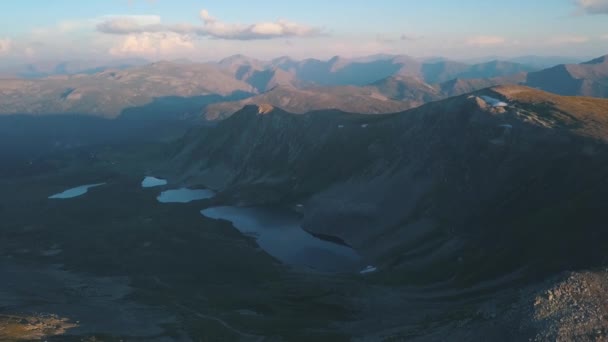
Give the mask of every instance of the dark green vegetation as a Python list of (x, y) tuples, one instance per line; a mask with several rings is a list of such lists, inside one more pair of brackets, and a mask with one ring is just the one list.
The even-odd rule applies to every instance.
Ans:
[[(44, 116), (20, 115), (0, 116), (0, 158), (5, 161), (12, 161), (0, 164), (0, 174), (4, 175), (16, 172), (30, 172), (22, 168), (14, 168), (26, 165), (31, 170), (29, 163), (52, 154), (60, 156), (63, 152), (72, 153), (89, 153), (82, 147), (105, 145), (126, 145), (147, 142), (170, 141), (182, 136), (188, 129), (192, 128), (192, 124), (183, 121), (171, 120), (112, 120), (83, 115), (52, 115)], [(48, 159), (42, 160), (48, 163)]]
[[(133, 340), (150, 341), (164, 336), (174, 338), (182, 335), (193, 340), (226, 341), (262, 336), (275, 336), (290, 340), (345, 340), (345, 335), (328, 331), (328, 322), (351, 319), (352, 314), (342, 292), (336, 292), (349, 277), (328, 278), (311, 274), (293, 274), (259, 249), (251, 239), (242, 235), (227, 222), (206, 219), (198, 213), (205, 203), (178, 205), (159, 204), (155, 199), (159, 189), (140, 189), (142, 159), (148, 162), (158, 156), (158, 145), (140, 145), (134, 155), (122, 148), (94, 150), (98, 157), (95, 161), (67, 156), (56, 169), (22, 177), (3, 178), (1, 187), (6, 195), (0, 199), (0, 214), (2, 221), (0, 232), (3, 278), (15, 267), (24, 272), (39, 273), (42, 280), (47, 269), (60, 265), (59, 269), (66, 274), (57, 289), (50, 285), (40, 287), (25, 280), (35, 278), (12, 277), (13, 285), (1, 290), (18, 303), (0, 303), (0, 313), (10, 314), (57, 313), (78, 322), (77, 335), (71, 338), (69, 332), (56, 341), (80, 341), (84, 337), (96, 336), (103, 341)], [(49, 195), (74, 185), (91, 181), (108, 183), (77, 199), (51, 201), (47, 199)], [(120, 315), (126, 304), (136, 302), (143, 312), (135, 311), (129, 321), (117, 321), (108, 315)], [(163, 321), (164, 330), (150, 334), (129, 325), (147, 320), (151, 326)], [(130, 288), (124, 298), (105, 295), (107, 287), (123, 283)], [(112, 162), (123, 164), (119, 173), (114, 168)], [(80, 278), (87, 279), (87, 287), (78, 285)], [(89, 308), (91, 312), (83, 313), (79, 305)], [(145, 310), (159, 313), (149, 317)], [(102, 279), (111, 279), (109, 284), (103, 283)]]

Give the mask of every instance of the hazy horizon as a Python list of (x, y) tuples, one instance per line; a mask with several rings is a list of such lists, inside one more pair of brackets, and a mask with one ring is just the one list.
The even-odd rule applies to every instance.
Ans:
[[(84, 65), (91, 67), (102, 67), (116, 65), (134, 66), (139, 65), (143, 65), (160, 62), (169, 62), (176, 63), (180, 62), (199, 63), (218, 63), (226, 59), (240, 56), (265, 63), (269, 63), (280, 58), (288, 58), (294, 61), (303, 61), (311, 59), (326, 62), (336, 57), (354, 61), (375, 57), (380, 58), (379, 55), (385, 55), (388, 57), (397, 57), (402, 56), (412, 58), (421, 62), (432, 63), (447, 61), (469, 64), (473, 65), (487, 63), (494, 61), (510, 61), (518, 64), (517, 59), (531, 58), (529, 60), (539, 59), (538, 63), (528, 63), (549, 66), (551, 63), (543, 63), (542, 59), (558, 61), (555, 64), (583, 63), (602, 56), (577, 56), (555, 55), (527, 55), (505, 56), (479, 56), (467, 58), (452, 58), (449, 56), (416, 56), (405, 54), (374, 54), (350, 56), (337, 55), (325, 57), (313, 57), (309, 56), (297, 57), (286, 55), (263, 58), (259, 58), (239, 53), (211, 59), (199, 58), (195, 56), (170, 58), (151, 58), (132, 56), (134, 57), (110, 57), (112, 56), (97, 58), (93, 57), (89, 58), (45, 58), (29, 60), (0, 60), (0, 69), (10, 70), (14, 67), (23, 67), (27, 65), (32, 65), (38, 67), (55, 67), (62, 63), (84, 63)], [(527, 62), (518, 62), (525, 65)]]
[(40, 6), (32, 0), (5, 3), (0, 19), (0, 64), (58, 60), (76, 60), (81, 59), (114, 60), (128, 58), (142, 58), (153, 61), (186, 58), (195, 61), (213, 61), (237, 54), (265, 60), (287, 55), (295, 59), (311, 58), (326, 59), (336, 55), (349, 58), (380, 54), (407, 55), (420, 58), (438, 56), (456, 60), (484, 59), (493, 56), (508, 58), (529, 55), (571, 57), (582, 59), (606, 54), (608, 43), (608, 0), (571, 0), (497, 3), (469, 0), (456, 4), (445, 0), (434, 0), (420, 3), (388, 0), (374, 2), (373, 6), (363, 1), (336, 2), (326, 3), (315, 0), (299, 3), (268, 1), (254, 4), (244, 1), (215, 3), (192, 1), (169, 2), (165, 0), (146, 1), (122, 0), (80, 3), (65, 0), (57, 1), (43, 11), (33, 11)]

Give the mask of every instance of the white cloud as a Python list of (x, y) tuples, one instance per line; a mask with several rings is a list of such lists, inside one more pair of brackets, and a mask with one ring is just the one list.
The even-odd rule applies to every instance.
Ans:
[(376, 34), (376, 42), (384, 44), (391, 45), (408, 42), (412, 44), (424, 38), (423, 36), (403, 34), (395, 36), (396, 35), (392, 35)]
[(608, 34), (605, 34), (599, 37), (601, 38), (599, 39), (604, 40), (608, 40)]
[(132, 21), (139, 25), (152, 25), (161, 23), (161, 17), (158, 15), (106, 15), (100, 17), (96, 19), (99, 24), (107, 20), (118, 19), (127, 19)]
[(466, 44), (472, 46), (490, 46), (501, 45), (506, 43), (506, 39), (502, 37), (498, 36), (475, 36), (477, 37), (472, 37), (466, 40)]
[(116, 56), (125, 56), (132, 55), (153, 57), (174, 56), (181, 54), (188, 50), (194, 48), (193, 42), (182, 36), (174, 33), (141, 33), (128, 35), (118, 44), (109, 49), (109, 54)]
[(200, 18), (205, 22), (209, 22), (211, 23), (216, 21), (216, 19), (209, 14), (208, 10), (204, 9), (202, 9), (199, 14)]
[(4, 39), (0, 39), (0, 56), (8, 54), (11, 50), (12, 46), (12, 42), (10, 39), (6, 38)]
[(575, 35), (562, 35), (560, 36), (556, 36), (549, 38), (546, 42), (550, 45), (560, 45), (575, 44), (579, 44), (584, 43), (589, 41), (589, 38), (585, 36)]
[[(129, 5), (134, 5), (137, 1), (135, 0), (128, 0)], [(148, 0), (144, 1), (147, 2), (149, 4), (155, 4), (156, 2), (156, 0)]]
[(576, 4), (583, 13), (592, 14), (608, 14), (608, 0), (576, 0)]
[(160, 20), (151, 22), (142, 22), (133, 17), (120, 17), (108, 18), (97, 25), (97, 30), (103, 33), (121, 35), (125, 35), (137, 33), (158, 33), (162, 32), (179, 34), (184, 35), (194, 35), (219, 39), (234, 40), (251, 40), (296, 37), (302, 37), (317, 36), (322, 34), (320, 29), (284, 20), (279, 20), (272, 22), (263, 22), (251, 24), (235, 24), (223, 22), (210, 15), (208, 11), (203, 9), (199, 15), (204, 25), (178, 24), (166, 25), (160, 23)]

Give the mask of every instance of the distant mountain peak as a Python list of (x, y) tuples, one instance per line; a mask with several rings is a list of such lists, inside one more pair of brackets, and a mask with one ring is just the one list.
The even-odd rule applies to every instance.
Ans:
[(604, 55), (604, 56), (599, 57), (589, 61), (580, 64), (586, 65), (599, 64), (608, 64), (608, 55)]
[(335, 62), (341, 59), (341, 57), (337, 55), (336, 55), (332, 57), (327, 61), (331, 62)]
[(225, 66), (229, 65), (238, 64), (254, 64), (259, 62), (258, 60), (244, 55), (242, 54), (237, 54), (224, 58), (219, 61), (219, 65)]
[(286, 55), (285, 55), (272, 59), (271, 63), (272, 62), (274, 63), (289, 62), (294, 62), (296, 61), (292, 58)]

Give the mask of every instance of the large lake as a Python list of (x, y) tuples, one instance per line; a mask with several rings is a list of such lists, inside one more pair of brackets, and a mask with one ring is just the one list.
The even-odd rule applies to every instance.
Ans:
[(303, 230), (300, 225), (300, 220), (297, 215), (286, 210), (263, 208), (248, 208), (225, 206), (223, 207), (213, 207), (200, 211), (205, 217), (216, 219), (223, 219), (231, 222), (235, 228), (244, 234), (255, 237), (259, 246), (272, 256), (284, 263), (290, 265), (310, 268), (321, 271), (334, 272), (351, 272), (361, 270), (361, 259), (354, 250), (347, 246), (320, 239)]

